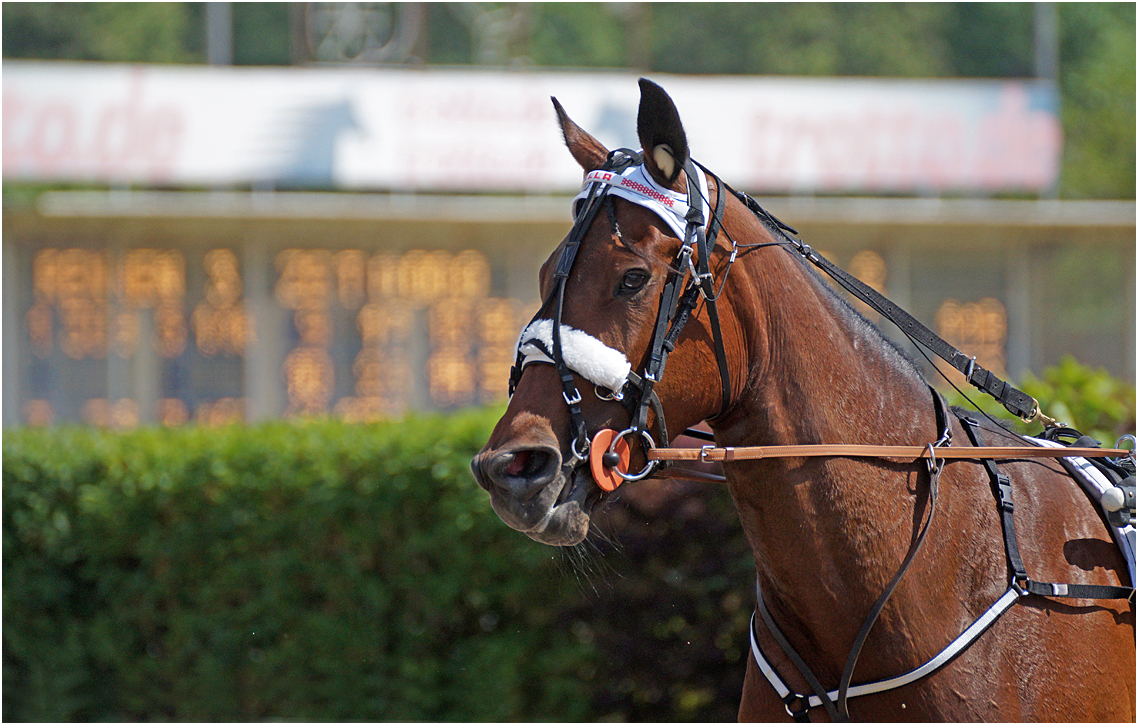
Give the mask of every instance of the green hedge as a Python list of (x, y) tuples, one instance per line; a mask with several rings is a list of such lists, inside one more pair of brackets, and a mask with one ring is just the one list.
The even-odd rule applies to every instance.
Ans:
[(595, 671), (594, 646), (566, 616), (568, 600), (577, 601), (548, 549), (503, 526), (470, 476), (467, 462), (489, 434), (493, 411), (370, 426), (325, 422), (217, 429), (149, 430), (118, 434), (82, 429), (5, 431), (3, 454), (3, 715), (5, 720), (580, 720), (591, 716), (586, 677)]
[[(748, 653), (747, 625), (753, 605), (753, 561), (726, 486), (648, 481), (624, 486), (595, 515), (590, 539), (572, 550), (545, 547), (502, 525), (468, 472), (469, 458), (482, 446), (501, 410), (488, 410), (363, 426), (324, 421), (212, 429), (144, 430), (123, 434), (77, 428), (5, 430), (3, 454), (3, 715), (6, 720), (732, 721), (735, 717)], [(1134, 387), (1070, 362), (1023, 385), (1052, 412), (1062, 403), (1077, 424), (1111, 436), (1134, 429)]]

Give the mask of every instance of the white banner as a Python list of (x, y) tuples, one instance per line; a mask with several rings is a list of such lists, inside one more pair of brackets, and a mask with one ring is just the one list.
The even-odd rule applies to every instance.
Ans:
[[(581, 172), (564, 148), (549, 98), (556, 95), (573, 119), (610, 147), (636, 146), (637, 76), (625, 73), (497, 72), (478, 70), (249, 68), (194, 66), (141, 66), (7, 61), (3, 66), (3, 175), (6, 180), (84, 181), (152, 185), (259, 186), (493, 192), (568, 192), (580, 187)], [(842, 79), (763, 77), (651, 76), (676, 100), (694, 156), (731, 184), (754, 193), (923, 193), (1046, 189), (1057, 181), (1061, 148), (1057, 91), (1048, 83), (1025, 81)]]

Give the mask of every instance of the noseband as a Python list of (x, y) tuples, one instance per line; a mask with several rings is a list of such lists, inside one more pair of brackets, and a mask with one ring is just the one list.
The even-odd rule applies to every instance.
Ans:
[[(662, 376), (667, 358), (701, 298), (706, 302), (722, 386), (720, 416), (730, 407), (730, 380), (709, 259), (722, 225), (725, 202), (724, 186), (715, 175), (687, 160), (683, 166), (687, 181), (686, 196), (658, 186), (644, 168), (642, 155), (627, 148), (611, 152), (602, 168), (587, 174), (583, 190), (574, 201), (575, 219), (554, 272), (552, 290), (519, 339), (509, 390), (512, 397), (525, 366), (536, 361), (554, 365), (570, 415), (572, 458), (565, 464), (570, 468), (587, 459), (592, 442), (580, 408), (581, 396), (574, 379), (574, 372), (595, 383), (599, 398), (621, 402), (631, 416), (630, 426), (610, 440), (607, 453), (613, 455), (625, 437), (640, 437), (650, 450), (658, 439), (665, 446), (669, 441), (661, 403), (653, 388)], [(562, 324), (565, 289), (581, 244), (602, 207), (606, 208), (616, 236), (620, 235), (611, 199), (614, 195), (654, 211), (683, 241), (664, 283), (651, 344), (641, 373), (634, 373), (629, 364), (622, 380), (588, 368), (585, 362), (572, 359), (579, 344), (566, 351), (566, 338), (573, 337), (591, 347), (621, 354), (588, 335)], [(705, 231), (704, 203), (709, 196), (707, 176), (714, 178), (718, 187), (716, 208)], [(614, 466), (610, 469), (625, 480), (638, 480), (650, 476), (665, 464), (651, 459), (640, 473), (628, 474)], [(649, 406), (654, 412), (656, 439), (648, 432), (647, 417)], [(553, 304), (553, 321), (539, 318)]]

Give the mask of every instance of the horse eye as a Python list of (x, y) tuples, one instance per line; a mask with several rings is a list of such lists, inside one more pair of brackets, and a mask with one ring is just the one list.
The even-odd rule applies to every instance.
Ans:
[(626, 272), (620, 283), (618, 290), (618, 294), (628, 294), (633, 293), (641, 289), (648, 280), (649, 276), (645, 270), (635, 269)]

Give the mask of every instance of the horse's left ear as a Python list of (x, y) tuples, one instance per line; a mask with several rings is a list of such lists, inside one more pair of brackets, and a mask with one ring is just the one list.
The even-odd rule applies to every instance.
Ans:
[(662, 186), (674, 188), (683, 166), (687, 162), (689, 152), (686, 136), (675, 104), (661, 87), (642, 77), (639, 81), (641, 93), (637, 123), (637, 130), (640, 142), (644, 151), (645, 167)]

